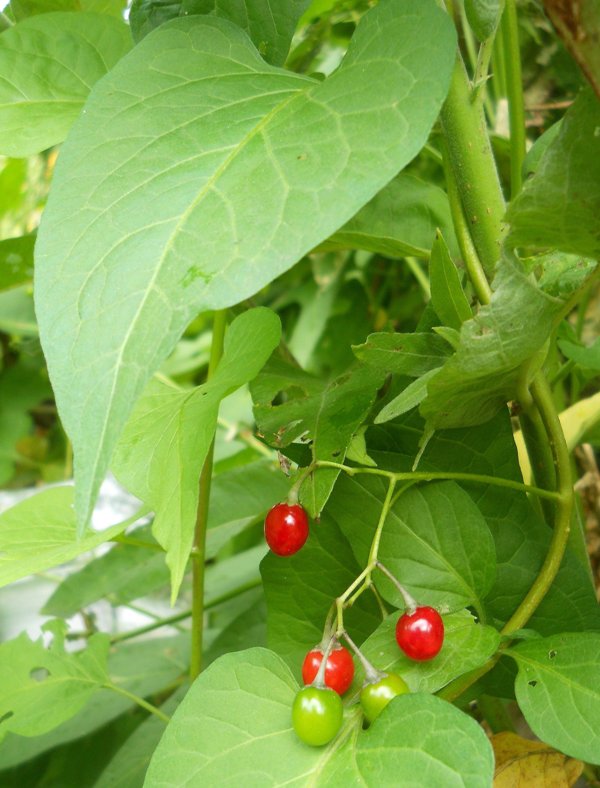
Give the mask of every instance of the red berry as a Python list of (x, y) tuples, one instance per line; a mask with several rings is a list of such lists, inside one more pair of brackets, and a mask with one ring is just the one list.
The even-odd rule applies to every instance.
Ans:
[[(345, 647), (339, 645), (330, 651), (326, 664), (324, 680), (326, 686), (341, 695), (346, 692), (352, 683), (354, 675), (354, 664), (351, 654)], [(319, 646), (307, 653), (302, 666), (302, 677), (305, 684), (311, 684), (315, 678), (323, 658), (323, 652)]]
[(309, 531), (308, 518), (305, 510), (300, 504), (290, 505), (286, 503), (279, 503), (272, 507), (266, 516), (264, 530), (266, 540), (271, 550), (276, 554), (282, 556), (288, 556), (297, 552), (307, 540)]
[(425, 606), (417, 608), (413, 614), (403, 614), (399, 619), (396, 626), (396, 639), (399, 646), (406, 654), (410, 658), (417, 661), (423, 661), (431, 659), (437, 655), (442, 647), (444, 636), (444, 626), (441, 616), (434, 608)]

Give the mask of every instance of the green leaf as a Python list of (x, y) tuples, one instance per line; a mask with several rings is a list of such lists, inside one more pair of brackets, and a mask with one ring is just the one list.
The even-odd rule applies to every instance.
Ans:
[(575, 291), (581, 287), (597, 265), (597, 261), (577, 255), (571, 255), (560, 252), (550, 252), (525, 261), (542, 269), (542, 273), (538, 281), (540, 288), (549, 295), (565, 299), (572, 295)]
[(353, 352), (359, 360), (384, 372), (414, 377), (418, 377), (442, 366), (450, 354), (451, 349), (445, 340), (432, 333), (414, 333), (410, 334), (396, 333), (377, 333), (369, 335), (364, 344), (353, 347)]
[(254, 788), (283, 785), (364, 786), (375, 788), (385, 785), (415, 785), (415, 775), (427, 775), (428, 785), (482, 787), (491, 785), (493, 770), (493, 754), (484, 732), (474, 720), (438, 698), (426, 695), (404, 695), (394, 700), (367, 732), (359, 731), (360, 715), (355, 711), (348, 714), (343, 732), (326, 747), (314, 748), (301, 744), (291, 729), (290, 709), (298, 686), (285, 664), (275, 655), (263, 649), (251, 650), (223, 657), (208, 668), (194, 684), (174, 715), (150, 763), (145, 784), (146, 788), (220, 784), (225, 773), (229, 782)]
[(586, 370), (600, 371), (600, 339), (596, 339), (591, 345), (585, 346), (576, 344), (567, 340), (559, 340), (558, 345), (561, 351), (566, 358), (572, 360), (582, 368)]
[(489, 420), (510, 400), (516, 398), (520, 387), (528, 384), (543, 362), (545, 354), (543, 349), (552, 331), (554, 318), (563, 303), (547, 295), (511, 261), (505, 258), (497, 270), (491, 303), (481, 308), (476, 316), (462, 325), (459, 348), (435, 377), (428, 382), (428, 395), (421, 405), (421, 412), (430, 427), (436, 429), (475, 425)]
[(600, 258), (600, 238), (597, 231), (597, 219), (600, 212), (600, 136), (596, 133), (600, 123), (600, 102), (591, 89), (586, 89), (579, 96), (564, 117), (559, 131), (544, 152), (535, 175), (525, 183), (523, 189), (510, 206), (506, 217), (511, 227), (507, 242), (514, 246), (532, 246), (544, 248), (556, 248), (564, 252), (596, 258)]
[[(465, 491), (453, 482), (433, 482), (403, 491), (388, 514), (380, 542), (379, 559), (420, 602), (438, 607), (441, 611), (452, 611), (471, 605), (479, 607), (494, 583), (496, 571), (495, 551), (492, 536), (482, 515)], [(351, 478), (341, 477), (330, 500), (328, 510), (350, 543), (359, 565), (366, 566), (370, 548), (388, 486), (386, 478), (359, 475)], [(404, 607), (400, 594), (388, 578), (376, 573), (374, 579), (383, 596), (398, 607)]]
[(427, 388), (428, 382), (433, 376), (437, 374), (438, 368), (431, 370), (409, 384), (400, 394), (395, 397), (381, 409), (375, 418), (375, 423), (378, 424), (394, 419), (414, 408), (422, 402), (427, 395)]
[(32, 642), (25, 633), (16, 639), (0, 645), (0, 741), (9, 731), (26, 736), (35, 736), (45, 733), (76, 714), (86, 703), (93, 693), (108, 681), (107, 660), (109, 645), (109, 638), (102, 634), (93, 635), (88, 641), (87, 647), (83, 652), (68, 654), (64, 652), (61, 638), (56, 635), (51, 649), (44, 648), (42, 641)]
[(0, 169), (0, 215), (17, 210), (22, 206), (25, 189), (25, 183), (27, 175), (27, 161), (23, 159), (6, 159), (2, 164), (2, 169)]
[(399, 7), (394, 0), (385, 0), (363, 17), (342, 65), (328, 80), (318, 81), (267, 66), (243, 32), (223, 19), (196, 16), (167, 23), (144, 40), (97, 85), (61, 154), (36, 244), (36, 306), (43, 344), (63, 424), (73, 443), (77, 470), (77, 509), (80, 522), (86, 522), (120, 433), (147, 380), (172, 349), (187, 324), (199, 311), (235, 305), (270, 282), (347, 221), (415, 156), (425, 142), (445, 96), (454, 59), (454, 31), (448, 16), (431, 0), (409, 0)]
[(210, 508), (208, 515), (206, 557), (212, 559), (228, 541), (257, 520), (263, 519), (267, 511), (277, 502), (286, 499), (291, 481), (270, 461), (258, 461), (217, 475), (213, 480), (211, 487)]
[(489, 788), (493, 781), (494, 759), (491, 745), (481, 726), (473, 719), (450, 704), (434, 696), (420, 693), (402, 695), (394, 699), (384, 710), (367, 732), (360, 734), (355, 747), (351, 741), (337, 751), (327, 766), (331, 786), (364, 786), (374, 788), (384, 785), (395, 786), (418, 786), (423, 785), (462, 788)]
[(515, 686), (517, 700), (527, 722), (537, 736), (545, 742), (569, 755), (594, 764), (600, 764), (600, 633), (567, 633), (546, 638), (529, 641), (510, 648), (507, 653), (517, 661), (519, 671)]
[(29, 17), (41, 14), (46, 14), (52, 12), (63, 12), (76, 11), (80, 10), (80, 4), (79, 0), (11, 0), (9, 7), (16, 21), (21, 22)]
[[(313, 460), (342, 462), (353, 435), (361, 425), (373, 405), (378, 388), (383, 384), (384, 376), (368, 367), (356, 365), (334, 380), (327, 382), (312, 376), (274, 356), (250, 387), (255, 404), (254, 413), (260, 432), (270, 444), (276, 447), (286, 447), (299, 438), (309, 441)], [(317, 516), (325, 505), (339, 472), (335, 470), (322, 470), (305, 481), (301, 489), (301, 500), (312, 516)], [(289, 395), (282, 404), (272, 404), (282, 392)]]
[(464, 3), (465, 10), (469, 24), (477, 37), (480, 41), (484, 41), (492, 35), (496, 29), (500, 19), (504, 4), (503, 0), (465, 0)]
[(456, 248), (456, 244), (447, 196), (441, 188), (407, 173), (401, 173), (382, 190), (348, 222), (318, 248), (322, 250), (341, 249), (363, 249), (392, 258), (402, 258), (408, 255), (428, 259), (437, 228), (441, 228)]
[(527, 152), (523, 161), (523, 166), (522, 170), (523, 178), (525, 179), (536, 173), (542, 157), (550, 143), (554, 141), (561, 128), (562, 119), (553, 124), (537, 138), (531, 147)]
[[(303, 656), (313, 646), (321, 641), (326, 617), (333, 602), (354, 580), (362, 568), (353, 555), (350, 544), (329, 516), (324, 515), (319, 523), (312, 524), (309, 538), (303, 549), (295, 555), (285, 559), (271, 554), (262, 561), (261, 569), (268, 611), (268, 645), (282, 657), (299, 678)], [(381, 616), (373, 595), (364, 593), (346, 614), (348, 629), (359, 642), (365, 639), (379, 623)]]
[(0, 290), (4, 290), (31, 282), (33, 275), (33, 252), (35, 240), (35, 234), (6, 239), (0, 242)]
[(198, 480), (215, 432), (219, 405), (222, 399), (252, 379), (265, 363), (279, 342), (281, 333), (280, 322), (275, 313), (263, 307), (244, 312), (232, 322), (226, 334), (224, 354), (213, 377), (206, 383), (192, 390), (183, 390), (155, 380), (147, 388), (123, 433), (113, 465), (114, 473), (126, 487), (154, 510), (153, 534), (166, 551), (166, 561), (171, 571), (172, 585), (172, 603), (176, 599), (186, 567), (192, 545), (198, 504)]
[[(113, 683), (141, 697), (151, 696), (172, 686), (187, 671), (189, 650), (189, 635), (167, 638), (153, 638), (144, 642), (123, 643), (111, 650), (108, 660), (108, 672)], [(135, 706), (133, 701), (109, 689), (103, 689), (93, 695), (80, 712), (46, 734), (32, 738), (9, 734), (0, 746), (0, 769), (6, 769), (30, 760), (38, 755), (65, 743), (78, 740), (114, 720)]]
[(293, 297), (300, 307), (300, 313), (288, 342), (288, 347), (295, 359), (305, 368), (309, 365), (324, 333), (332, 314), (339, 306), (339, 292), (342, 285), (346, 262), (340, 255), (328, 254), (316, 256), (311, 260), (314, 279), (294, 290)]
[[(500, 635), (494, 628), (476, 623), (474, 618), (466, 609), (458, 612), (443, 616), (445, 632), (442, 650), (434, 659), (424, 662), (415, 662), (400, 651), (395, 640), (395, 627), (398, 615), (388, 617), (368, 639), (361, 645), (361, 651), (379, 670), (398, 673), (406, 682), (412, 692), (436, 692), (455, 678), (484, 664), (497, 650), (500, 643)], [(360, 685), (364, 677), (364, 672), (357, 664), (357, 673), (356, 684)]]
[(175, 17), (208, 14), (229, 20), (245, 31), (266, 61), (275, 65), (283, 65), (298, 21), (309, 4), (309, 0), (133, 0), (129, 18), (133, 35), (137, 42), (158, 26)]
[(21, 157), (40, 152), (63, 141), (82, 108), (93, 85), (132, 47), (128, 29), (123, 21), (109, 16), (87, 13), (57, 12), (30, 17), (0, 34), (0, 73), (5, 75), (0, 86), (0, 153), (15, 157)]
[(267, 548), (263, 541), (260, 544), (221, 560), (207, 567), (205, 571), (205, 604), (213, 604), (222, 597), (230, 595), (238, 589), (260, 585), (260, 574), (259, 567), (261, 560), (267, 552)]
[[(94, 783), (94, 788), (141, 788), (144, 782), (144, 778), (150, 759), (164, 732), (165, 728), (164, 722), (153, 715), (149, 715), (125, 741)], [(189, 689), (185, 686), (176, 691), (160, 708), (166, 714), (171, 716)]]
[(472, 310), (462, 288), (458, 273), (442, 234), (438, 232), (432, 250), (429, 267), (432, 306), (439, 317), (446, 326), (459, 330), (464, 322), (472, 318)]
[(33, 573), (43, 571), (66, 562), (110, 540), (122, 532), (138, 518), (139, 514), (130, 520), (119, 523), (103, 531), (90, 533), (84, 538), (77, 541), (75, 518), (73, 507), (73, 487), (67, 486), (51, 488), (28, 498), (0, 514), (0, 587)]
[(0, 331), (19, 337), (37, 337), (38, 329), (31, 290), (30, 286), (20, 286), (4, 292), (0, 292)]
[[(114, 604), (124, 604), (144, 596), (148, 593), (168, 583), (169, 574), (165, 564), (164, 555), (161, 550), (146, 549), (126, 544), (118, 544), (105, 554), (88, 562), (83, 568), (64, 579), (57, 587), (44, 606), (42, 612), (47, 615), (69, 618), (99, 599), (111, 597)], [(135, 539), (157, 546), (148, 532), (149, 528), (135, 530)]]
[(208, 665), (222, 655), (254, 647), (264, 647), (267, 642), (267, 610), (264, 595), (259, 595), (258, 599), (252, 594), (247, 594), (248, 602), (244, 609), (228, 624), (222, 630), (213, 641), (203, 656), (203, 666)]
[[(461, 483), (483, 515), (494, 538), (497, 561), (497, 577), (485, 603), (492, 617), (500, 622), (507, 621), (531, 587), (540, 570), (549, 547), (552, 532), (535, 512), (525, 493), (491, 485)], [(419, 463), (419, 471), (458, 472), (489, 475), (522, 482), (509, 414), (505, 410), (492, 421), (480, 426), (466, 429), (437, 431), (428, 442)], [(543, 635), (567, 631), (600, 630), (600, 609), (587, 570), (568, 549), (556, 579), (530, 621), (530, 626)], [(386, 426), (370, 428), (367, 447), (379, 466), (409, 472), (417, 454), (423, 429), (423, 422), (414, 413)]]
[[(51, 394), (50, 387), (43, 371), (33, 363), (22, 360), (0, 373), (0, 484), (6, 484), (13, 476), (19, 455), (16, 445), (18, 441), (34, 430), (30, 410)], [(0, 566), (2, 558), (0, 553)]]

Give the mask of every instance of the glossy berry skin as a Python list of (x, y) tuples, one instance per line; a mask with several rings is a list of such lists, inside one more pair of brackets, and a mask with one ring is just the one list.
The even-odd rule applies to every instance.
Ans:
[(337, 734), (342, 724), (343, 716), (343, 706), (339, 695), (331, 689), (310, 686), (304, 688), (297, 693), (292, 708), (292, 722), (294, 730), (301, 741), (312, 746), (322, 746), (330, 742)]
[[(344, 646), (339, 646), (330, 651), (327, 661), (324, 678), (325, 685), (340, 695), (346, 692), (352, 683), (354, 675), (354, 663), (350, 653)], [(307, 653), (302, 666), (302, 677), (305, 684), (310, 684), (315, 678), (323, 658), (323, 652), (319, 646)]]
[(280, 556), (290, 556), (299, 551), (308, 538), (309, 530), (308, 517), (306, 511), (301, 505), (295, 504), (279, 503), (272, 507), (266, 516), (264, 528), (265, 538), (272, 552)]
[(396, 639), (399, 646), (411, 660), (424, 661), (432, 659), (438, 654), (442, 647), (444, 639), (444, 625), (441, 616), (433, 607), (418, 607), (412, 615), (404, 613), (399, 619), (396, 626)]
[(366, 684), (361, 691), (360, 698), (360, 702), (365, 716), (370, 724), (374, 721), (393, 698), (399, 695), (407, 693), (410, 691), (408, 686), (401, 677), (393, 673), (388, 673), (383, 678), (376, 682)]

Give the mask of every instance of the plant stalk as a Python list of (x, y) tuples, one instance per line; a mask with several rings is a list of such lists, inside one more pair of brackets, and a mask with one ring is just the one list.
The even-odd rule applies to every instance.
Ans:
[(107, 683), (105, 687), (127, 698), (139, 706), (160, 719), (167, 724), (170, 722), (170, 717), (163, 712), (158, 708), (144, 699), (115, 684)]
[(519, 42), (517, 14), (515, 0), (505, 0), (505, 6), (501, 21), (502, 35), (502, 44), (504, 52), (504, 61), (507, 95), (509, 103), (509, 114), (511, 161), (511, 195), (514, 199), (522, 187), (522, 170), (526, 149), (524, 97), (523, 97), (521, 63)]
[[(192, 681), (200, 674), (202, 663), (204, 616), (204, 577), (206, 538), (214, 449), (214, 438), (203, 465), (199, 483), (199, 496), (193, 545), (191, 556), (193, 573), (192, 582), (192, 619), (190, 677)], [(208, 381), (213, 376), (223, 353), (227, 316), (226, 310), (221, 310), (214, 313), (212, 342), (207, 377)]]
[(472, 90), (462, 58), (458, 55), (455, 65), (447, 98), (441, 112), (441, 121), (448, 153), (449, 165), (456, 185), (475, 249), (487, 276), (491, 276), (499, 257), (504, 230), (503, 219), (505, 208), (504, 200), (487, 130), (485, 115), (480, 102), (473, 100)]

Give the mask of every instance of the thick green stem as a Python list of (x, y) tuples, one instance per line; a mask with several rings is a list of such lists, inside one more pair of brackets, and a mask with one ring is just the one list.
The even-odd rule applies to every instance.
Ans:
[(505, 205), (487, 130), (485, 117), (480, 101), (474, 101), (471, 86), (462, 59), (459, 54), (454, 68), (449, 92), (441, 113), (441, 120), (448, 152), (449, 164), (456, 184), (475, 249), (486, 273), (491, 275), (500, 256), (500, 249), (504, 233), (503, 220)]
[[(214, 445), (213, 440), (203, 466), (199, 482), (199, 494), (194, 541), (191, 555), (193, 572), (192, 583), (192, 621), (190, 675), (192, 682), (201, 672), (202, 659), (204, 619), (204, 574), (206, 533), (208, 518), (210, 491), (212, 476)], [(213, 335), (207, 377), (208, 381), (214, 374), (223, 353), (224, 340), (227, 318), (225, 310), (215, 312), (213, 324)]]
[(444, 167), (446, 178), (446, 185), (454, 228), (468, 276), (472, 284), (480, 304), (487, 304), (491, 301), (492, 293), (484, 270), (474, 245), (468, 225), (466, 221), (460, 196), (453, 169), (450, 164), (447, 146), (443, 143), (444, 159)]
[(517, 14), (515, 0), (506, 0), (501, 22), (507, 95), (509, 102), (509, 114), (511, 157), (511, 192), (512, 198), (520, 191), (522, 183), (522, 168), (526, 150), (525, 119), (518, 27)]

